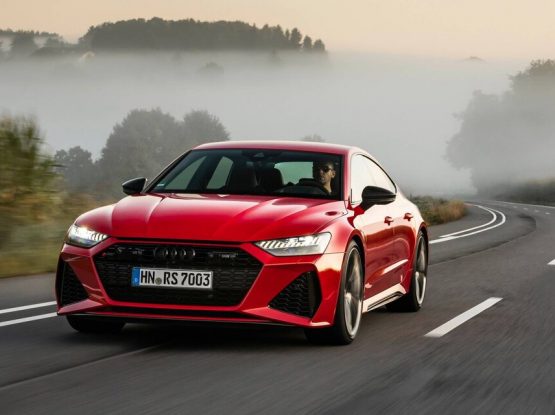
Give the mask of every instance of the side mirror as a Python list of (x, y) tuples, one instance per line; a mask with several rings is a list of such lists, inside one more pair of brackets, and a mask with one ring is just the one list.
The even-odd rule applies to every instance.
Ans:
[(133, 195), (140, 194), (142, 191), (148, 179), (144, 178), (136, 178), (127, 181), (122, 184), (123, 192), (128, 195)]
[(365, 210), (369, 209), (372, 205), (384, 205), (393, 202), (396, 198), (396, 194), (386, 189), (378, 187), (372, 186), (368, 186), (363, 189), (362, 196), (362, 202), (360, 206)]

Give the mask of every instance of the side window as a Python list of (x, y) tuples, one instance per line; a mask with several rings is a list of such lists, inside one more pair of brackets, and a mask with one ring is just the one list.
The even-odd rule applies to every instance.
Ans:
[(355, 155), (352, 159), (350, 174), (351, 199), (352, 203), (357, 203), (362, 201), (362, 191), (367, 186), (375, 186), (377, 185), (374, 180), (370, 169), (369, 160), (361, 155)]
[(356, 155), (352, 158), (351, 173), (351, 199), (352, 203), (359, 203), (362, 199), (362, 192), (365, 186), (375, 186), (387, 189), (394, 193), (397, 191), (395, 185), (392, 181), (378, 165), (369, 159), (361, 155)]
[(393, 193), (396, 193), (396, 189), (395, 185), (392, 181), (382, 169), (375, 163), (369, 160), (370, 165), (371, 173), (377, 186), (389, 190)]
[(219, 189), (225, 186), (230, 173), (233, 161), (227, 157), (222, 157), (219, 162), (207, 186), (207, 189), (214, 190)]

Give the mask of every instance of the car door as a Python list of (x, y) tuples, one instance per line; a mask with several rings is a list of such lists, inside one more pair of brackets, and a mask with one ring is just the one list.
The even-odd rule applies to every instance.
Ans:
[(373, 179), (377, 186), (388, 190), (397, 194), (396, 200), (386, 206), (389, 214), (393, 220), (391, 224), (393, 231), (393, 241), (391, 246), (393, 258), (392, 264), (395, 268), (391, 284), (399, 283), (403, 276), (403, 270), (407, 269), (411, 257), (414, 235), (411, 222), (412, 218), (411, 209), (408, 202), (398, 190), (395, 184), (380, 166), (371, 160), (370, 168)]
[[(393, 246), (394, 233), (392, 224), (394, 220), (394, 214), (390, 205), (375, 205), (354, 217), (354, 226), (361, 231), (364, 239), (365, 276), (364, 289), (364, 295), (365, 299), (375, 296), (391, 286), (391, 267), (394, 263)], [(371, 160), (362, 155), (354, 155), (351, 160), (350, 181), (350, 191), (351, 205), (358, 205), (362, 200), (362, 190), (367, 186), (377, 186), (372, 174)]]

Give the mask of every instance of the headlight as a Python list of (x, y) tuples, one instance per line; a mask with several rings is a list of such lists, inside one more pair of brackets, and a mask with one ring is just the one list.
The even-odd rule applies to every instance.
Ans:
[(66, 238), (65, 242), (68, 244), (80, 247), (89, 248), (94, 246), (108, 238), (108, 235), (103, 234), (89, 229), (85, 227), (75, 226), (77, 225), (72, 225), (69, 229)]
[(257, 242), (254, 244), (269, 253), (276, 256), (292, 256), (320, 254), (324, 253), (330, 241), (331, 237), (331, 233), (322, 233), (314, 235), (264, 241)]

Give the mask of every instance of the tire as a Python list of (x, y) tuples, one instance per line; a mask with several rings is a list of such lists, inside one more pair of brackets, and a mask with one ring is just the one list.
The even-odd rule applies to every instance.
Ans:
[(308, 341), (315, 344), (348, 345), (355, 339), (359, 329), (362, 313), (364, 270), (360, 252), (356, 243), (352, 240), (348, 245), (342, 266), (340, 287), (333, 326), (319, 329), (305, 329), (305, 334)]
[(416, 243), (415, 253), (413, 261), (413, 271), (411, 277), (409, 292), (399, 299), (386, 305), (388, 310), (396, 312), (416, 312), (422, 307), (426, 290), (428, 263), (428, 249), (427, 244), (422, 232), (419, 232)]
[(68, 315), (66, 317), (69, 324), (76, 331), (84, 333), (117, 333), (121, 331), (125, 324), (125, 322), (116, 320), (104, 319), (82, 316)]

